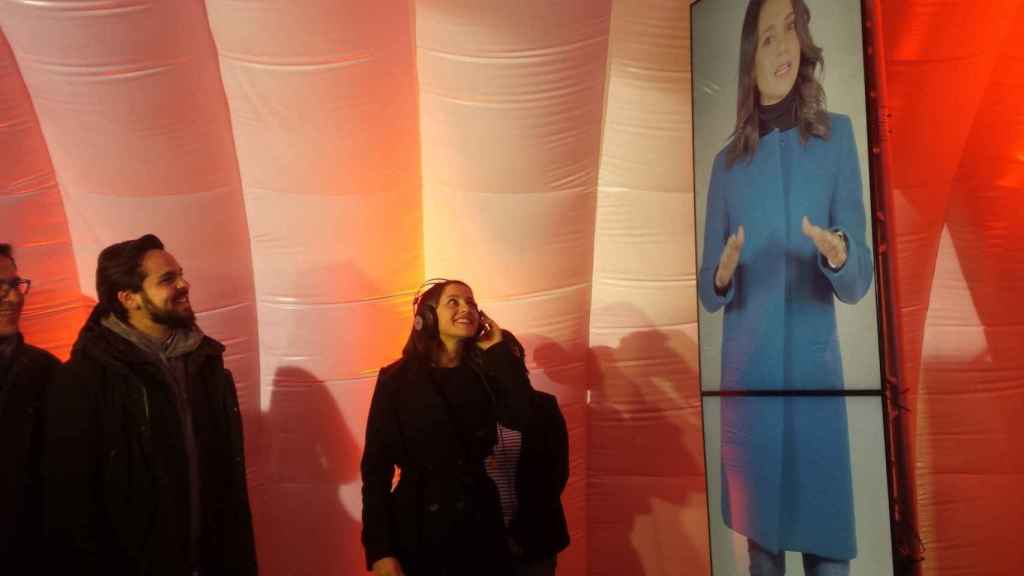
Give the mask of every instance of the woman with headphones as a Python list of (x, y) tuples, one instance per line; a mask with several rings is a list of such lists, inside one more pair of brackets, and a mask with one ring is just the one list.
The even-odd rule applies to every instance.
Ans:
[(437, 279), (426, 282), (414, 300), (415, 322), (400, 359), (380, 371), (371, 403), (361, 466), (363, 481), (363, 541), (368, 569), (376, 576), (501, 575), (509, 572), (509, 554), (498, 493), (484, 466), (497, 441), (497, 424), (519, 431), (527, 419), (532, 391), (521, 345), (479, 309), (469, 286), (461, 281)]

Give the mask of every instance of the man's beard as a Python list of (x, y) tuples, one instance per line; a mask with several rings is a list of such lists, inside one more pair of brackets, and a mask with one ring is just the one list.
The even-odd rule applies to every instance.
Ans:
[(192, 329), (195, 325), (195, 313), (190, 309), (180, 312), (173, 309), (163, 310), (157, 307), (144, 291), (142, 297), (143, 306), (153, 322), (174, 329)]

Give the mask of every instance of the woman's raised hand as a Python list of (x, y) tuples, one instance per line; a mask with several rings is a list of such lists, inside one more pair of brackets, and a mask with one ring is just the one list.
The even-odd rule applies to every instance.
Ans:
[(485, 350), (498, 343), (502, 340), (502, 331), (500, 327), (492, 318), (488, 316), (481, 310), (479, 320), (482, 325), (482, 329), (479, 337), (477, 338), (476, 343), (481, 349)]
[(404, 576), (404, 573), (397, 559), (393, 557), (386, 557), (380, 559), (373, 563), (372, 572), (374, 576)]
[(819, 227), (811, 223), (805, 215), (802, 220), (802, 230), (803, 234), (812, 240), (818, 250), (827, 260), (829, 265), (834, 269), (840, 268), (845, 264), (847, 257), (847, 246), (841, 235)]
[(714, 281), (716, 289), (723, 292), (730, 284), (740, 259), (741, 252), (744, 242), (744, 227), (740, 225), (736, 233), (729, 236), (725, 246), (720, 257)]

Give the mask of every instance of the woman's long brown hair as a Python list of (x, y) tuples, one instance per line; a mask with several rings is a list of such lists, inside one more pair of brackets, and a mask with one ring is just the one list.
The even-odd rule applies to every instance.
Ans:
[[(737, 100), (737, 121), (726, 156), (726, 167), (730, 168), (738, 161), (748, 161), (755, 154), (759, 142), (758, 109), (759, 95), (755, 74), (755, 58), (758, 45), (757, 32), (758, 19), (764, 0), (750, 0), (746, 11), (741, 34), (740, 58)], [(819, 69), (824, 70), (823, 50), (814, 43), (809, 27), (810, 12), (803, 0), (791, 0), (801, 52), (800, 61), (796, 83), (799, 91), (797, 105), (801, 141), (806, 142), (811, 136), (827, 139), (830, 133), (830, 120), (826, 109), (824, 89), (816, 75)]]

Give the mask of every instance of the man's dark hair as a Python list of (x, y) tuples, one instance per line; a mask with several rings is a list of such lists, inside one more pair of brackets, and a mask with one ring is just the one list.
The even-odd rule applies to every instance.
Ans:
[(16, 267), (16, 262), (13, 256), (13, 249), (11, 245), (6, 243), (0, 243), (0, 256), (11, 260), (11, 261)]
[(107, 247), (99, 254), (96, 275), (96, 288), (99, 304), (105, 312), (112, 313), (123, 321), (127, 321), (127, 311), (118, 299), (118, 293), (124, 290), (135, 292), (141, 291), (145, 276), (142, 265), (145, 254), (152, 250), (163, 250), (164, 246), (160, 239), (151, 233), (137, 239), (121, 242)]

